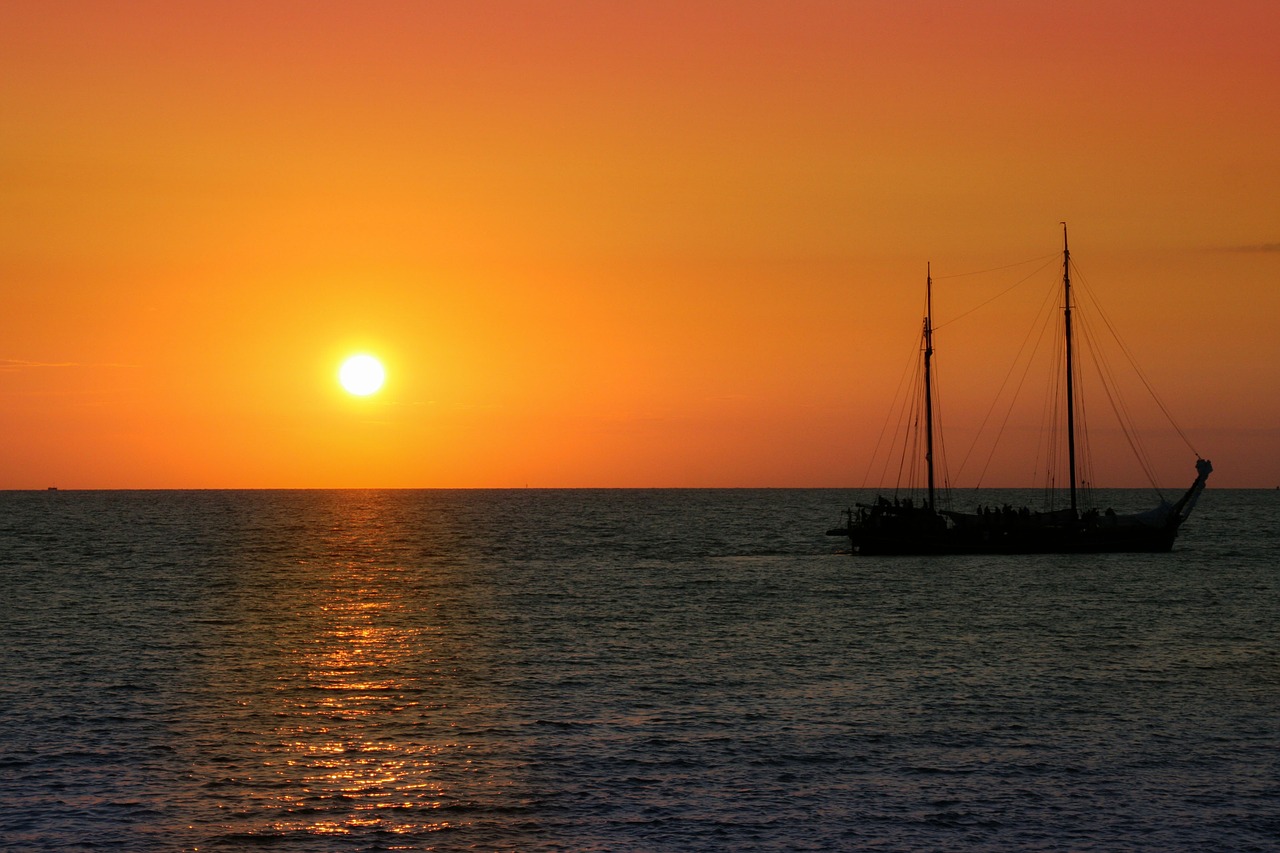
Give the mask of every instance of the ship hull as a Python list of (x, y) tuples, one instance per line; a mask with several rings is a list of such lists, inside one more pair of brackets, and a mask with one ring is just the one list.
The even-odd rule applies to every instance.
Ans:
[(974, 514), (933, 511), (923, 507), (893, 506), (882, 504), (847, 513), (848, 524), (827, 533), (848, 538), (853, 554), (870, 555), (1009, 554), (1084, 553), (1155, 553), (1171, 551), (1183, 516), (1167, 505), (1145, 514), (1131, 515), (1090, 512), (1081, 516), (1070, 510), (1045, 513), (1005, 510)]
[(1070, 529), (1038, 531), (1034, 534), (1017, 534), (992, 531), (985, 535), (954, 531), (900, 535), (871, 531), (837, 529), (829, 533), (847, 536), (853, 553), (860, 555), (927, 555), (968, 554), (979, 555), (1077, 553), (1157, 553), (1171, 551), (1176, 535), (1176, 529), (1143, 529), (1129, 528), (1122, 532), (1093, 529)]

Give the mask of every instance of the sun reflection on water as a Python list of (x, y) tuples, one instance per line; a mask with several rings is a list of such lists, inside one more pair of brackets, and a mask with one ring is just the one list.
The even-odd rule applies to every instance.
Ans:
[(278, 676), (275, 739), (259, 745), (276, 784), (261, 792), (268, 797), (265, 831), (274, 834), (346, 835), (374, 830), (401, 835), (451, 828), (458, 822), (441, 818), (440, 809), (453, 799), (440, 776), (440, 763), (469, 748), (429, 723), (436, 704), (426, 697), (433, 669), (431, 628), (405, 599), (406, 571), (379, 543), (380, 527), (368, 513), (353, 512), (334, 528), (326, 550), (342, 559), (323, 559), (308, 569), (315, 586), (305, 592), (304, 631), (300, 631), (287, 651), (292, 665)]

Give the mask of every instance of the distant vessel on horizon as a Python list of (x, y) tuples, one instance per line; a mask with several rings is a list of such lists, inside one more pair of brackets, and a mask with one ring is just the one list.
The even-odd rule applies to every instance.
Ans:
[[(925, 316), (923, 326), (923, 388), (920, 398), (923, 409), (924, 455), (927, 484), (923, 502), (880, 496), (875, 502), (845, 509), (843, 525), (828, 531), (828, 535), (848, 537), (854, 555), (898, 554), (903, 555), (1143, 552), (1170, 552), (1180, 526), (1186, 521), (1204, 489), (1213, 465), (1197, 454), (1195, 481), (1175, 503), (1164, 502), (1142, 513), (1118, 514), (1111, 510), (1081, 509), (1077, 493), (1076, 425), (1072, 324), (1071, 263), (1065, 222), (1063, 226), (1063, 326), (1065, 346), (1065, 405), (1070, 507), (1042, 511), (1005, 506), (968, 513), (938, 509), (934, 463), (934, 408), (931, 366), (933, 357), (932, 276), (927, 274)], [(921, 418), (915, 417), (912, 423), (919, 429)]]

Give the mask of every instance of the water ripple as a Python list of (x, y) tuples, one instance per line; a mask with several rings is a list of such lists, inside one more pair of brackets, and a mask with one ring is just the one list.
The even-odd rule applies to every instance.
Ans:
[(1280, 584), (1274, 574), (1278, 502), (1272, 493), (1211, 492), (1174, 554), (871, 560), (837, 554), (822, 532), (848, 495), (821, 491), (323, 492), (6, 493), (0, 496), (0, 847), (19, 850), (598, 850), (1273, 850), (1280, 835)]

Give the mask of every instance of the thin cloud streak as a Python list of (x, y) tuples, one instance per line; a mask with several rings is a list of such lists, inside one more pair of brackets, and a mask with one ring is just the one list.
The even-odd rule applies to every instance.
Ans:
[(1222, 251), (1237, 253), (1280, 253), (1280, 242), (1272, 242), (1258, 244), (1224, 247)]
[(44, 362), (14, 359), (0, 359), (0, 372), (12, 372), (35, 369), (58, 368), (127, 368), (136, 366), (122, 363), (92, 363), (70, 362)]

